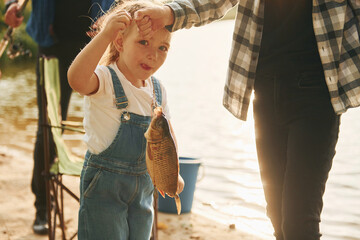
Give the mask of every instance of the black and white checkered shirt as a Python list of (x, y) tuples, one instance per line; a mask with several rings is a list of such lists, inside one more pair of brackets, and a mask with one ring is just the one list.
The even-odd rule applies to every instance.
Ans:
[[(172, 31), (193, 26), (200, 26), (221, 18), (229, 9), (237, 4), (237, 12), (226, 84), (224, 90), (223, 105), (236, 117), (242, 120), (246, 120), (248, 109), (253, 88), (262, 35), (264, 16), (264, 0), (175, 0), (167, 4), (174, 10), (175, 20)], [(360, 25), (360, 0), (313, 0), (313, 26), (328, 88), (330, 93), (332, 105), (337, 114), (344, 113), (348, 108), (360, 106), (360, 46), (359, 39)]]

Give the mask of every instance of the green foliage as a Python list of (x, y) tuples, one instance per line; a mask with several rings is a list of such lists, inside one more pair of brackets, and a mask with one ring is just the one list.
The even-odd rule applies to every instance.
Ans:
[[(24, 16), (24, 20), (21, 26), (20, 26), (13, 31), (12, 37), (15, 44), (21, 44), (25, 50), (29, 49), (32, 54), (32, 57), (26, 56), (19, 56), (13, 59), (9, 59), (5, 51), (3, 55), (0, 59), (0, 69), (4, 69), (4, 65), (9, 65), (20, 63), (33, 62), (36, 56), (37, 46), (35, 42), (32, 39), (26, 32), (25, 27), (26, 29), (26, 24), (30, 16), (31, 12), (31, 1), (29, 1), (25, 9), (23, 14)], [(8, 27), (4, 21), (4, 1), (0, 1), (0, 41), (6, 32)]]
[(4, 22), (4, 9), (5, 9), (4, 5), (5, 5), (4, 1), (0, 1), (0, 31), (3, 35), (3, 33), (6, 29), (7, 27), (5, 23)]

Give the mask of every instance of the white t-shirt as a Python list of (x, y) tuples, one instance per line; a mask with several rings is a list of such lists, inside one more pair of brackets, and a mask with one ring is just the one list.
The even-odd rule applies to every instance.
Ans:
[[(105, 66), (98, 65), (94, 73), (98, 76), (99, 82), (99, 88), (97, 92), (89, 96), (84, 96), (84, 118), (83, 122), (85, 131), (84, 140), (88, 148), (91, 153), (97, 154), (105, 150), (113, 141), (121, 124), (121, 115), (124, 109), (116, 109), (115, 96), (110, 70)], [(132, 83), (126, 79), (115, 64), (111, 64), (110, 66), (116, 73), (124, 90), (125, 94), (128, 99), (128, 105), (126, 109), (129, 112), (144, 116), (152, 116), (153, 90), (153, 85), (150, 78), (146, 80), (146, 86), (138, 88), (132, 85)], [(162, 84), (160, 84), (162, 93), (162, 105), (165, 116), (170, 119), (169, 110), (167, 104), (167, 98), (165, 89)]]

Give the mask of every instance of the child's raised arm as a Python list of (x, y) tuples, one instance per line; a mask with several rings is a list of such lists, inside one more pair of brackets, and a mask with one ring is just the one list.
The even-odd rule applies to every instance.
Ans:
[(99, 81), (97, 77), (94, 72), (100, 60), (109, 44), (117, 38), (118, 34), (122, 34), (125, 30), (130, 24), (132, 20), (131, 16), (125, 11), (120, 11), (111, 14), (108, 21), (103, 30), (101, 30), (99, 34), (95, 36), (77, 56), (71, 65), (68, 71), (68, 81), (71, 87), (76, 91), (83, 95), (88, 95), (97, 91), (99, 86)]

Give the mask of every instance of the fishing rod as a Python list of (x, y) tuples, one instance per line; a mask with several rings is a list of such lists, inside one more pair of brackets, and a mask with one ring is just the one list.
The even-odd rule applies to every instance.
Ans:
[[(12, 43), (13, 39), (12, 40), (12, 35), (14, 28), (9, 26), (3, 38), (0, 43), (0, 57), (2, 56), (9, 43)], [(21, 46), (19, 46), (11, 44), (12, 46), (9, 57), (12, 58), (16, 57), (16, 56), (20, 55), (20, 50)], [(20, 8), (16, 15), (19, 17), (22, 15), (25, 8), (29, 0), (24, 0), (20, 6)]]

